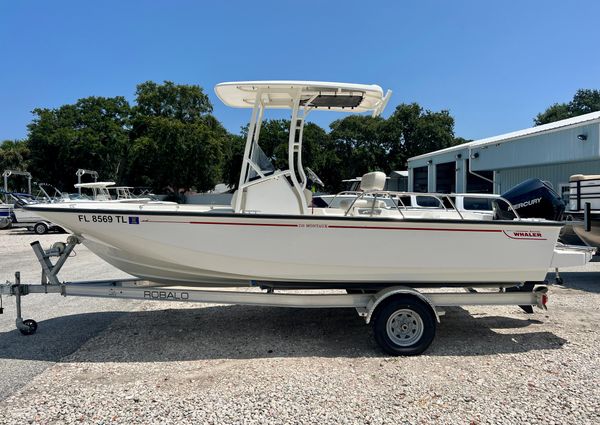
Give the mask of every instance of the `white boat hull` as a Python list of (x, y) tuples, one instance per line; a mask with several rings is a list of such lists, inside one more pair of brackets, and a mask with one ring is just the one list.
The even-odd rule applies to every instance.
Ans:
[(121, 270), (144, 279), (170, 284), (206, 285), (246, 285), (250, 282), (308, 282), (328, 284), (355, 283), (383, 284), (387, 283), (430, 284), (437, 285), (511, 283), (543, 280), (551, 264), (561, 224), (550, 222), (518, 222), (438, 220), (363, 219), (355, 217), (289, 216), (194, 213), (183, 211), (166, 211), (160, 206), (128, 209), (121, 205), (119, 211), (108, 209), (99, 210), (79, 204), (76, 209), (47, 205), (43, 208), (34, 207), (37, 213), (76, 234), (91, 251)]
[(14, 214), (16, 219), (16, 224), (30, 224), (39, 222), (43, 220), (41, 216), (34, 211), (19, 207), (13, 209)]

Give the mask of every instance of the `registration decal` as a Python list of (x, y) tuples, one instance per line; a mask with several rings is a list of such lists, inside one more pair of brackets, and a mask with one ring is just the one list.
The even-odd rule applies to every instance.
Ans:
[(78, 214), (78, 221), (86, 223), (101, 223), (128, 224), (140, 224), (140, 218), (137, 216), (111, 215), (101, 214)]

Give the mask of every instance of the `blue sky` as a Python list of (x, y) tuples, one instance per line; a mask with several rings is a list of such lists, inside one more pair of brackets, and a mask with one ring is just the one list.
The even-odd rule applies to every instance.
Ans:
[[(431, 110), (449, 109), (456, 121), (455, 134), (473, 140), (531, 126), (534, 116), (552, 103), (568, 101), (578, 88), (600, 88), (600, 29), (597, 22), (600, 11), (599, 1), (386, 1), (231, 1), (209, 2), (176, 0), (162, 1), (4, 1), (0, 2), (0, 139), (24, 138), (33, 107), (56, 107), (89, 95), (106, 96), (124, 95), (132, 101), (136, 84), (149, 80), (202, 85), (213, 101), (215, 115), (232, 132), (248, 121), (249, 111), (226, 108), (214, 95), (213, 86), (222, 81), (260, 79), (296, 79), (374, 83), (395, 92), (384, 115), (388, 116), (399, 102), (416, 102)], [(313, 114), (312, 119), (325, 127), (338, 116), (330, 113)]]

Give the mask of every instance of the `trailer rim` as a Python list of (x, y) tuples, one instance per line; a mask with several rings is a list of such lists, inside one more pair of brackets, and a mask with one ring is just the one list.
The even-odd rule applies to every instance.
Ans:
[(397, 310), (391, 315), (389, 317), (386, 324), (386, 330), (389, 338), (398, 346), (407, 347), (412, 345), (418, 341), (422, 336), (424, 332), (424, 325), (420, 315), (416, 314), (412, 309), (405, 308)]

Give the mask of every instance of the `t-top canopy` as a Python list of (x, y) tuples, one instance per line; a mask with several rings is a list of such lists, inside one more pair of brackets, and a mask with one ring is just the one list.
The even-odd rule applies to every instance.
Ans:
[(391, 94), (391, 90), (384, 96), (382, 88), (377, 85), (368, 85), (344, 83), (303, 81), (248, 81), (244, 82), (229, 82), (221, 83), (215, 86), (215, 92), (224, 104), (232, 107), (243, 108), (252, 108), (255, 104), (258, 91), (262, 92), (262, 99), (264, 108), (292, 108), (299, 89), (300, 91), (300, 106), (308, 106), (313, 108), (337, 111), (352, 112), (362, 112), (371, 111), (375, 114), (381, 113)]
[(106, 188), (110, 186), (114, 186), (116, 182), (91, 182), (87, 183), (79, 183), (74, 185), (75, 188)]

